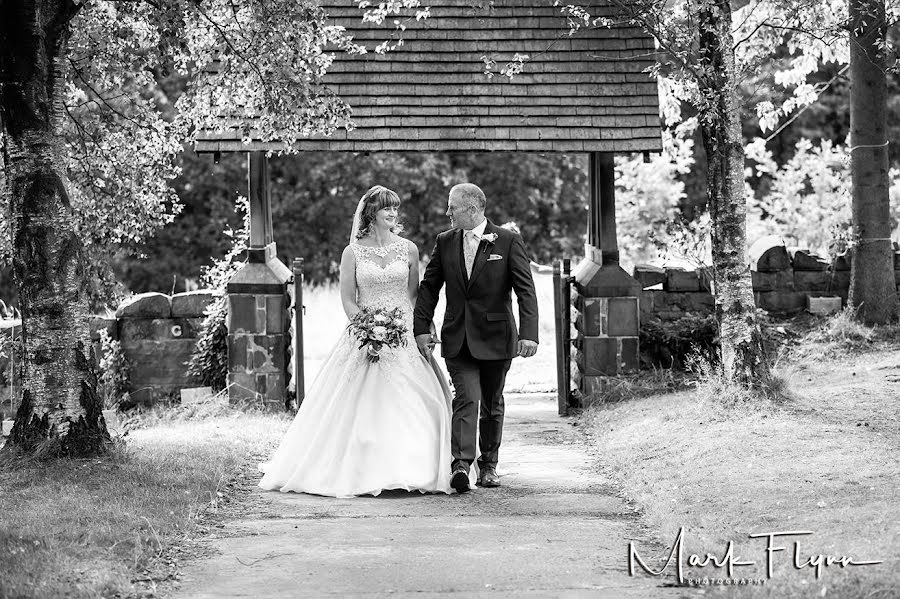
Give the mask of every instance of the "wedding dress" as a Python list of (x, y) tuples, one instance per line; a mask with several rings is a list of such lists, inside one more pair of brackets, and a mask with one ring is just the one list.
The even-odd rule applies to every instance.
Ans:
[(450, 417), (451, 395), (446, 379), (433, 357), (429, 362), (418, 353), (413, 335), (413, 316), (407, 289), (409, 273), (408, 241), (402, 239), (381, 249), (350, 243), (356, 262), (357, 302), (360, 307), (401, 308), (408, 328), (406, 345), (382, 353), (381, 361), (370, 363), (347, 331), (340, 337), (309, 390), (281, 443), (269, 462), (259, 466), (264, 475), (259, 484), (262, 489), (299, 492), (336, 497), (347, 497), (367, 494), (378, 495), (382, 490), (399, 489), (450, 493)]

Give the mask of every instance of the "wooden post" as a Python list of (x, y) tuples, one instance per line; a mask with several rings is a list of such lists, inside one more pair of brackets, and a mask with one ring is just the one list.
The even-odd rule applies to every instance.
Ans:
[(566, 403), (566, 411), (568, 411), (568, 405), (571, 392), (571, 352), (572, 348), (571, 331), (571, 291), (572, 287), (571, 266), (571, 262), (569, 258), (565, 258), (562, 262), (562, 272), (561, 303), (563, 342), (563, 359), (565, 391), (564, 399)]
[(556, 354), (557, 389), (558, 413), (561, 416), (567, 415), (567, 403), (564, 396), (564, 390), (565, 386), (564, 377), (563, 352), (562, 311), (563, 310), (561, 294), (561, 269), (560, 264), (553, 264), (553, 293)]
[(303, 318), (305, 311), (303, 303), (303, 258), (295, 258), (292, 265), (294, 285), (294, 321), (295, 325), (294, 334), (294, 377), (296, 401), (298, 409), (305, 397), (304, 347), (303, 340)]

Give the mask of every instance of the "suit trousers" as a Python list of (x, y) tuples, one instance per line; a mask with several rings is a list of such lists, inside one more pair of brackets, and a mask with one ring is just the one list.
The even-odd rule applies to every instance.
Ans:
[(451, 451), (454, 467), (461, 462), (467, 467), (475, 460), (476, 429), (478, 430), (479, 468), (496, 467), (498, 461), (504, 416), (504, 405), (503, 390), (506, 376), (512, 360), (480, 360), (473, 358), (464, 339), (461, 350), (457, 356), (445, 360), (454, 388), (454, 398), (452, 404), (452, 422)]

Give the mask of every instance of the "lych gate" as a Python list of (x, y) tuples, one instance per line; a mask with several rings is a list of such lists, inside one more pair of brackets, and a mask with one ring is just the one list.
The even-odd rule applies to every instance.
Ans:
[[(654, 63), (654, 41), (636, 27), (584, 28), (572, 37), (559, 9), (539, 0), (493, 0), (482, 7), (472, 0), (436, 0), (429, 2), (431, 17), (407, 22), (402, 44), (387, 54), (350, 55), (339, 51), (324, 81), (352, 107), (355, 129), (326, 137), (313, 137), (296, 144), (299, 150), (360, 151), (520, 151), (588, 153), (590, 169), (590, 198), (584, 259), (573, 269), (577, 328), (574, 381), (581, 393), (590, 394), (602, 388), (603, 378), (638, 368), (639, 284), (619, 267), (616, 237), (613, 158), (615, 153), (661, 151), (657, 82), (644, 70)], [(267, 151), (280, 149), (281, 143), (243, 142), (240, 130), (199, 136), (196, 152), (247, 152), (251, 227), (248, 261), (228, 285), (229, 396), (233, 400), (283, 405), (286, 385), (285, 359), (290, 341), (287, 288), (292, 273), (276, 256), (269, 204)], [(364, 22), (354, 0), (321, 0), (328, 15), (368, 48), (392, 38), (392, 29)], [(531, 56), (523, 72), (512, 78), (484, 75), (485, 55), (504, 65), (516, 52)], [(614, 17), (614, 9), (602, 0), (593, 0), (587, 8), (593, 16)], [(566, 360), (569, 348), (560, 348), (560, 360)], [(561, 413), (567, 400), (561, 390)]]

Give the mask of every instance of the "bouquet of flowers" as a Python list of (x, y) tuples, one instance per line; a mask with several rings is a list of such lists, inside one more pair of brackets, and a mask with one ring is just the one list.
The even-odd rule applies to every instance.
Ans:
[(398, 308), (390, 310), (382, 308), (367, 308), (363, 307), (352, 319), (348, 327), (348, 334), (354, 335), (359, 343), (359, 349), (364, 350), (369, 361), (375, 363), (380, 360), (382, 351), (386, 348), (393, 349), (407, 344), (406, 335), (408, 331), (402, 311)]

